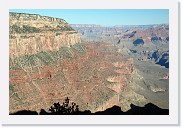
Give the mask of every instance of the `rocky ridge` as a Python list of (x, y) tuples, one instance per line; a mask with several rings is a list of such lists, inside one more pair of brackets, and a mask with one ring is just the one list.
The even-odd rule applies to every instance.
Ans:
[(9, 47), (11, 52), (10, 53), (10, 58), (13, 58), (18, 57), (24, 55), (30, 55), (35, 54), (42, 51), (58, 51), (60, 47), (70, 47), (70, 46), (81, 42), (79, 34), (73, 29), (70, 26), (65, 20), (58, 18), (43, 16), (35, 14), (14, 13), (10, 13), (9, 16), (9, 25), (10, 23), (9, 32), (10, 32), (9, 37)]

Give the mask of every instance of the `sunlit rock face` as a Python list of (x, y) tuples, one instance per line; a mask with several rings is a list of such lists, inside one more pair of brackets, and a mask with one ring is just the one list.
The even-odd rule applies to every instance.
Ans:
[(72, 29), (66, 21), (62, 19), (43, 16), (32, 14), (11, 13), (9, 15), (9, 25), (10, 23), (9, 30), (10, 34), (9, 35), (10, 41), (9, 39), (10, 56), (11, 58), (18, 57), (24, 55), (30, 55), (35, 54), (42, 51), (55, 51), (59, 50), (60, 47), (70, 47), (70, 46), (81, 42), (79, 34), (73, 29)]

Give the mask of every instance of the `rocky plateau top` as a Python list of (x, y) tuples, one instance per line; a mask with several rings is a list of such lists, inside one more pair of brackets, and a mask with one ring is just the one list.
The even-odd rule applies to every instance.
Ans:
[(35, 14), (14, 13), (9, 13), (9, 25), (10, 23), (9, 30), (9, 36), (10, 40), (9, 44), (10, 50), (10, 57), (13, 58), (18, 57), (24, 55), (30, 55), (35, 54), (41, 51), (55, 51), (59, 50), (60, 47), (70, 47), (70, 46), (81, 42), (79, 34), (73, 29), (70, 26), (66, 21), (62, 19), (44, 16), (39, 15)]

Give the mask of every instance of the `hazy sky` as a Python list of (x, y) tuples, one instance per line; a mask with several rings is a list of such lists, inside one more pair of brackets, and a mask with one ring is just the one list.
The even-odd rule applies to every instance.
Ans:
[(162, 23), (168, 24), (169, 22), (169, 10), (167, 9), (59, 9), (61, 10), (53, 9), (39, 9), (41, 10), (33, 9), (19, 9), (13, 10), (15, 9), (9, 11), (12, 12), (28, 13), (33, 14), (39, 14), (44, 16), (48, 16), (60, 18), (64, 19), (70, 24), (91, 24), (110, 25), (108, 26), (117, 25), (137, 25), (156, 24), (164, 24)]

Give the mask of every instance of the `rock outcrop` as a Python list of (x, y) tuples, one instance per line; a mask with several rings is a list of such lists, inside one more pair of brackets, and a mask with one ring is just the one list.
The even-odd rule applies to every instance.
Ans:
[(42, 51), (55, 51), (59, 50), (60, 47), (70, 47), (70, 46), (81, 42), (79, 34), (73, 29), (72, 29), (66, 21), (62, 19), (38, 15), (34, 14), (14, 13), (10, 13), (9, 16), (9, 22), (10, 26), (9, 31), (10, 32), (9, 37), (10, 58), (14, 58), (17, 57), (24, 55), (30, 55), (35, 54)]

